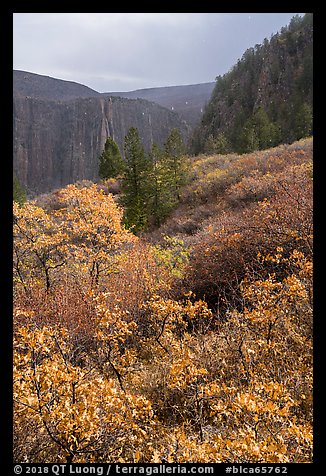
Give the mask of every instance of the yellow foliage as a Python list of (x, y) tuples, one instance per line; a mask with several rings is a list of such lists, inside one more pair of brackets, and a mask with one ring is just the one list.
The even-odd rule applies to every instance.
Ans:
[[(86, 188), (71, 186), (57, 193), (59, 208), (48, 212), (30, 202), (20, 207), (14, 206), (14, 390), (15, 460), (23, 462), (160, 462), (163, 457), (170, 462), (268, 462), (273, 463), (310, 462), (312, 458), (312, 264), (302, 251), (281, 246), (257, 258), (262, 270), (280, 267), (286, 269), (281, 278), (275, 273), (258, 275), (249, 271), (241, 284), (241, 301), (236, 308), (230, 305), (222, 316), (190, 291), (176, 299), (175, 286), (180, 284), (188, 256), (183, 242), (174, 239), (170, 249), (150, 246), (126, 231), (121, 224), (121, 212), (111, 195), (106, 195), (94, 186)], [(241, 249), (241, 234), (235, 231), (229, 234), (211, 227), (207, 232), (217, 239), (222, 236), (230, 246)], [(270, 202), (266, 200), (259, 206), (269, 211)], [(197, 167), (209, 166), (209, 162), (202, 158)], [(216, 181), (220, 172), (211, 175)]]
[[(92, 367), (82, 368), (72, 363), (72, 348), (67, 343), (65, 330), (58, 329), (54, 330), (45, 327), (40, 329), (29, 327), (17, 329), (16, 334), (14, 360), (14, 399), (18, 423), (35, 422), (40, 429), (44, 426), (48, 438), (46, 458), (51, 458), (53, 462), (69, 460), (76, 462), (94, 461), (92, 455), (97, 448), (102, 450), (107, 457), (114, 447), (128, 458), (132, 453), (134, 448), (142, 447), (147, 441), (147, 429), (151, 424), (153, 414), (150, 402), (144, 397), (121, 391), (112, 379), (105, 379)], [(107, 455), (105, 446), (101, 449), (101, 439), (106, 433), (112, 443)]]

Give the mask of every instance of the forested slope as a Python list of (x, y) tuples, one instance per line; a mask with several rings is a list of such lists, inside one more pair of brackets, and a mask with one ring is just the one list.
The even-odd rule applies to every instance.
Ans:
[(312, 134), (313, 56), (313, 14), (307, 13), (303, 17), (297, 16), (293, 18), (288, 26), (283, 28), (269, 39), (246, 50), (242, 57), (230, 71), (222, 76), (218, 76), (211, 98), (204, 111), (201, 123), (193, 134), (192, 149), (194, 153), (203, 152), (247, 152), (258, 149), (262, 149), (282, 143), (289, 143)]

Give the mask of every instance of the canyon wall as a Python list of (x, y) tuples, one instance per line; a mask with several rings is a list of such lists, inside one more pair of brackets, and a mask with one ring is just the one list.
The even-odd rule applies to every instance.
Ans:
[(31, 195), (43, 193), (83, 179), (98, 180), (98, 160), (108, 136), (113, 137), (123, 154), (124, 138), (130, 127), (137, 127), (145, 149), (148, 150), (153, 142), (162, 145), (167, 138), (172, 128), (178, 127), (186, 140), (189, 130), (185, 122), (175, 113), (156, 104), (140, 99), (135, 100), (116, 97), (93, 97), (73, 99), (63, 101), (20, 95), (14, 95), (13, 104), (13, 140), (14, 172), (20, 182)]

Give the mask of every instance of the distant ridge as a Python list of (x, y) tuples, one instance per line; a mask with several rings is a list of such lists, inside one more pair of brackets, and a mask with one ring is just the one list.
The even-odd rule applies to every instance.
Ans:
[(209, 82), (190, 85), (185, 85), (150, 88), (142, 89), (126, 92), (113, 92), (101, 93), (106, 96), (118, 96), (132, 99), (135, 98), (139, 98), (158, 103), (160, 105), (176, 112), (191, 126), (193, 126), (198, 123), (201, 117), (203, 109), (210, 98), (216, 82)]
[(47, 99), (57, 101), (67, 101), (71, 99), (116, 96), (129, 99), (144, 99), (147, 101), (153, 102), (178, 114), (189, 126), (194, 127), (200, 120), (204, 109), (210, 98), (216, 82), (193, 84), (189, 84), (177, 86), (167, 86), (152, 88), (137, 89), (132, 91), (117, 91), (101, 93), (82, 84), (39, 74), (18, 70), (13, 70), (13, 90), (14, 96), (20, 96), (38, 99)]
[(215, 85), (215, 82), (202, 83), (189, 85), (182, 85), (139, 89), (125, 92), (109, 92), (101, 93), (93, 89), (79, 83), (19, 70), (13, 70), (13, 92), (14, 96), (62, 101), (70, 100), (79, 98), (100, 97), (108, 97), (112, 96), (130, 99), (143, 99), (160, 105), (176, 113), (192, 127), (199, 123), (205, 106), (208, 102)]
[(99, 97), (102, 95), (94, 90), (77, 82), (69, 81), (19, 70), (13, 70), (13, 92), (14, 96), (23, 96), (31, 98), (56, 100), (63, 101), (72, 99), (92, 97)]

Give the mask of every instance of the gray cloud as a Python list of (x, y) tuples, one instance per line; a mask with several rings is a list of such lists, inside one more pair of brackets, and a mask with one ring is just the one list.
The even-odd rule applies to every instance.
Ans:
[(217, 75), (226, 73), (247, 48), (261, 42), (286, 25), (295, 13), (14, 13), (13, 64), (14, 68), (79, 82), (101, 92), (183, 84), (191, 84), (213, 81)]

